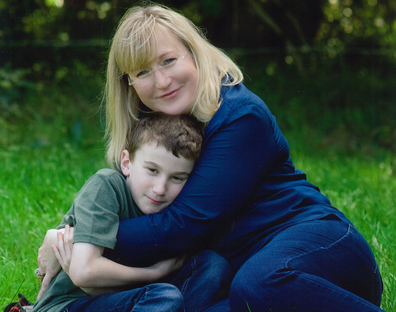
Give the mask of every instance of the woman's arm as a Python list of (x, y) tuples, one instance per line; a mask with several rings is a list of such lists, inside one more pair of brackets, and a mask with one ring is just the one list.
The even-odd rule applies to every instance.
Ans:
[[(117, 239), (116, 251), (111, 257), (122, 258), (127, 263), (143, 263), (147, 261), (173, 257), (186, 252), (193, 246), (199, 248), (226, 220), (231, 220), (235, 217), (258, 186), (260, 181), (275, 163), (277, 159), (277, 149), (279, 145), (268, 114), (259, 111), (244, 115), (237, 119), (218, 127), (213, 132), (208, 134), (207, 141), (202, 157), (181, 193), (171, 206), (159, 213), (121, 221)], [(285, 149), (288, 155), (288, 145)]]

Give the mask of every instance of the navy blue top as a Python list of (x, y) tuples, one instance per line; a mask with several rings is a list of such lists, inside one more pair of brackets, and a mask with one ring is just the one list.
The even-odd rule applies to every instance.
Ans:
[(333, 207), (328, 199), (320, 193), (318, 188), (307, 181), (306, 176), (302, 171), (295, 169), (289, 154), (289, 145), (278, 126), (276, 119), (262, 100), (246, 88), (243, 84), (231, 87), (222, 87), (221, 93), (222, 103), (206, 128), (206, 137), (202, 156), (181, 193), (169, 207), (159, 213), (121, 221), (116, 249), (128, 261), (132, 264), (156, 261), (185, 253), (194, 249), (211, 248), (227, 258), (235, 270), (257, 250), (266, 244), (276, 232), (301, 222), (328, 217), (338, 218), (349, 223), (344, 214)]

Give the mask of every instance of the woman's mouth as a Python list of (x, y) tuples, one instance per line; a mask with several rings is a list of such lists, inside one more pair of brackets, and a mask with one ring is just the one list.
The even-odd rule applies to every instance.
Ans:
[(164, 94), (160, 96), (159, 97), (163, 99), (169, 99), (173, 98), (177, 95), (179, 90), (180, 90), (180, 88), (175, 90), (174, 90), (170, 92)]

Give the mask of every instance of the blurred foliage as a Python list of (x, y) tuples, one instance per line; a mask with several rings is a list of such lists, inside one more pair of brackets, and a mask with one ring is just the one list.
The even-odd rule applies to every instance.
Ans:
[(335, 0), (330, 0), (324, 7), (325, 18), (320, 26), (317, 38), (319, 42), (326, 42), (330, 49), (342, 49), (347, 47), (356, 48), (386, 48), (393, 49), (392, 54), (396, 57), (395, 53), (396, 41), (396, 20), (395, 16), (396, 10), (396, 2), (392, 0), (362, 0), (358, 1), (348, 0), (341, 1)]
[[(394, 215), (394, 189), (396, 121), (396, 2), (391, 0), (165, 0), (158, 1), (184, 14), (205, 31), (210, 41), (227, 52), (244, 71), (246, 84), (265, 101), (276, 117), (291, 145), (292, 156), (296, 163), (341, 208), (351, 207), (348, 212), (365, 233), (379, 259), (385, 285), (384, 308), (388, 311), (395, 307), (395, 282), (393, 265), (394, 253), (394, 224), (383, 216)], [(20, 247), (18, 237), (27, 237), (31, 240), (25, 246), (33, 246), (51, 225), (55, 218), (47, 213), (55, 207), (58, 218), (80, 184), (97, 169), (104, 166), (103, 120), (98, 112), (109, 43), (118, 21), (127, 9), (139, 1), (131, 0), (0, 0), (0, 152), (4, 177), (19, 195), (15, 197), (4, 187), (0, 190), (5, 218), (1, 219), (7, 244), (0, 248), (5, 285), (3, 304), (10, 301), (14, 294), (27, 277), (24, 293), (33, 297), (39, 286), (35, 277), (26, 273), (34, 264), (36, 252), (30, 254), (28, 262)], [(381, 175), (368, 160), (374, 158), (380, 162)], [(34, 217), (20, 221), (11, 207), (20, 205), (19, 217)], [(43, 221), (37, 232), (37, 215)], [(7, 251), (19, 260), (9, 261)], [(342, 153), (354, 156), (344, 158)], [(376, 213), (367, 214), (367, 208)]]
[[(286, 46), (285, 42), (290, 41), (293, 46), (306, 51), (313, 47), (328, 48), (331, 57), (338, 51), (347, 48), (396, 48), (396, 3), (392, 0), (311, 0), (298, 1), (290, 0), (190, 0), (185, 1), (175, 0), (157, 1), (183, 13), (195, 23), (206, 30), (210, 39), (218, 46), (225, 48), (248, 48), (252, 49), (282, 47)], [(110, 39), (116, 24), (127, 8), (141, 2), (130, 0), (28, 0), (10, 1), (0, 0), (0, 38), (3, 47), (7, 47), (6, 43), (24, 40), (57, 40), (73, 44), (74, 40)]]
[[(377, 146), (394, 149), (396, 110), (394, 103), (396, 96), (396, 81), (394, 77), (396, 65), (396, 1), (390, 0), (248, 0), (169, 0), (160, 2), (182, 13), (204, 30), (211, 42), (223, 49), (239, 64), (246, 75), (246, 84), (263, 98), (277, 117), (283, 129), (287, 131), (299, 130), (303, 132), (301, 125), (317, 131), (308, 131), (305, 139), (318, 145), (332, 145), (348, 151)], [(96, 104), (104, 78), (105, 66), (109, 43), (118, 21), (128, 8), (141, 1), (125, 0), (28, 0), (12, 1), (0, 0), (0, 122), (9, 121), (23, 111), (29, 104), (26, 100), (26, 92), (61, 92), (65, 88), (75, 89), (73, 93), (80, 94), (94, 89), (91, 95)], [(73, 130), (78, 133), (78, 122)]]
[[(233, 49), (246, 54), (258, 54), (274, 52), (282, 56), (281, 62), (295, 65), (303, 76), (318, 70), (316, 58), (328, 62), (340, 55), (352, 64), (356, 59), (356, 55), (369, 54), (374, 57), (378, 55), (385, 55), (392, 64), (396, 59), (396, 2), (392, 0), (308, 0), (301, 1), (287, 0), (190, 0), (186, 1), (174, 0), (158, 1), (182, 13), (207, 32), (208, 37), (215, 45), (227, 50)], [(0, 43), (1, 51), (0, 66), (11, 62), (13, 68), (31, 68), (36, 65), (36, 71), (50, 71), (53, 75), (57, 66), (68, 65), (73, 59), (78, 59), (91, 68), (101, 66), (105, 60), (109, 41), (120, 18), (128, 8), (140, 2), (131, 0), (30, 0), (10, 1), (0, 0)]]

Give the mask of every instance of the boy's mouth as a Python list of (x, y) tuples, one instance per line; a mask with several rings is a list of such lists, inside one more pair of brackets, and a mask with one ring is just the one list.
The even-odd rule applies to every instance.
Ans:
[(147, 197), (151, 203), (155, 204), (156, 205), (161, 205), (165, 203), (165, 201), (159, 201), (154, 199), (147, 196)]

